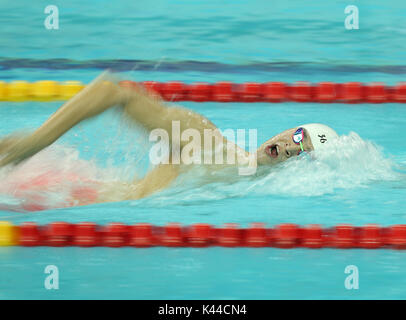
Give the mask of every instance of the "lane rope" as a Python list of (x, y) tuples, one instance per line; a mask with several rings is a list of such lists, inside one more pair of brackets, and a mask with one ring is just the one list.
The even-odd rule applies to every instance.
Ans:
[(90, 247), (153, 247), (157, 246), (172, 247), (210, 247), (214, 246), (229, 247), (258, 247), (293, 248), (329, 248), (348, 249), (353, 248), (376, 249), (406, 249), (406, 225), (394, 225), (386, 227), (382, 227), (376, 224), (369, 224), (359, 227), (348, 224), (340, 224), (326, 229), (317, 224), (302, 226), (290, 223), (279, 224), (271, 228), (262, 223), (253, 223), (247, 228), (240, 228), (236, 223), (228, 223), (221, 227), (218, 227), (203, 223), (194, 224), (189, 226), (182, 226), (177, 223), (170, 223), (164, 226), (156, 226), (146, 223), (141, 223), (130, 225), (115, 222), (104, 225), (99, 225), (89, 222), (72, 223), (62, 222), (55, 222), (45, 225), (38, 225), (33, 222), (25, 222), (20, 225), (15, 225), (6, 221), (0, 221), (0, 246), (22, 246), (29, 247), (42, 246), (63, 247), (67, 246)]
[[(259, 83), (255, 82), (235, 83), (225, 81), (214, 83), (199, 82), (188, 84), (178, 81), (160, 82), (150, 81), (138, 82), (148, 90), (157, 93), (166, 101), (223, 102), (292, 102), (343, 103), (406, 103), (406, 82), (401, 82), (394, 86), (389, 86), (382, 83), (373, 83), (365, 84), (358, 82), (337, 83), (329, 82), (322, 82), (315, 84), (308, 82), (298, 82), (291, 84), (280, 82)], [(35, 82), (19, 81), (6, 82), (0, 80), (0, 101), (11, 101), (15, 102), (32, 101), (61, 101), (69, 99), (81, 90), (86, 85), (79, 81), (69, 81), (61, 82), (45, 80)], [(137, 83), (133, 81), (121, 81), (120, 85), (133, 88)]]

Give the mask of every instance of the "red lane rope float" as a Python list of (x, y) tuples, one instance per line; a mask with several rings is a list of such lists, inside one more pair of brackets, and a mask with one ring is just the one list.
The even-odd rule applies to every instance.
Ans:
[[(293, 84), (288, 84), (281, 82), (272, 82), (264, 83), (248, 82), (239, 84), (225, 81), (212, 84), (206, 83), (196, 83), (188, 84), (178, 81), (172, 81), (164, 83), (151, 81), (140, 82), (147, 90), (160, 95), (166, 101), (225, 102), (285, 102), (289, 101), (300, 102), (339, 103), (406, 103), (406, 83), (400, 83), (395, 86), (387, 86), (382, 83), (375, 83), (365, 84), (358, 82), (339, 83), (325, 82), (314, 84), (307, 82), (297, 82)], [(137, 83), (132, 81), (121, 81), (120, 84), (126, 87), (135, 87)]]
[[(282, 102), (292, 101), (296, 102), (343, 103), (406, 103), (406, 81), (393, 86), (388, 86), (382, 83), (373, 83), (365, 84), (358, 82), (339, 83), (325, 82), (314, 84), (307, 82), (298, 82), (291, 84), (279, 82), (256, 83), (258, 82), (235, 83), (224, 81), (210, 84), (202, 82), (188, 84), (178, 81), (161, 82), (145, 81), (140, 83), (150, 91), (157, 93), (165, 100), (169, 101), (222, 102)], [(7, 83), (0, 81), (0, 101), (13, 101), (17, 102), (28, 101), (56, 101), (69, 99), (85, 87), (83, 83), (76, 81), (61, 82), (46, 80), (31, 83), (24, 81), (14, 81)], [(132, 81), (121, 81), (120, 84), (127, 87), (134, 88), (137, 83)]]
[(152, 247), (156, 246), (173, 247), (208, 247), (212, 246), (233, 247), (264, 247), (287, 248), (334, 248), (345, 249), (354, 248), (377, 249), (406, 249), (406, 225), (395, 225), (387, 227), (381, 227), (375, 224), (370, 224), (360, 227), (344, 224), (326, 228), (316, 224), (304, 226), (288, 223), (269, 228), (262, 223), (253, 223), (247, 228), (240, 228), (237, 224), (231, 223), (218, 227), (201, 223), (188, 226), (182, 226), (177, 223), (171, 223), (164, 226), (156, 226), (146, 223), (130, 225), (119, 223), (112, 223), (102, 226), (89, 222), (82, 222), (74, 224), (63, 222), (54, 222), (47, 225), (39, 226), (32, 222), (26, 222), (16, 227), (8, 222), (0, 222), (0, 245), (9, 246), (13, 245), (30, 247), (39, 246), (63, 247), (67, 246), (90, 247)]

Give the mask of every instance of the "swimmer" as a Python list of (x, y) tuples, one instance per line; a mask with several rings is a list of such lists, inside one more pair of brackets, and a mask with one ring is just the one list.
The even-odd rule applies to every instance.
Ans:
[[(118, 85), (118, 81), (109, 73), (105, 72), (63, 105), (44, 123), (37, 130), (30, 134), (15, 133), (0, 140), (0, 167), (11, 164), (15, 165), (31, 157), (53, 143), (70, 129), (81, 122), (96, 116), (110, 108), (115, 107), (123, 113), (125, 117), (142, 126), (149, 131), (156, 129), (163, 129), (168, 133), (168, 137), (172, 137), (173, 122), (178, 120), (181, 132), (188, 129), (195, 129), (203, 136), (205, 130), (209, 129), (216, 133), (218, 139), (223, 143), (220, 152), (227, 153), (231, 147), (235, 151), (237, 159), (255, 159), (255, 165), (262, 166), (272, 166), (282, 162), (303, 152), (309, 152), (322, 147), (338, 136), (334, 130), (322, 124), (308, 124), (287, 130), (273, 137), (264, 143), (256, 150), (255, 154), (251, 154), (226, 139), (212, 122), (203, 116), (188, 109), (177, 106), (168, 106), (156, 96), (141, 87), (130, 89)], [(182, 173), (186, 172), (192, 165), (178, 164), (171, 161), (166, 164), (160, 164), (155, 167), (141, 179), (135, 179), (130, 183), (117, 181), (108, 185), (98, 185), (98, 196), (90, 201), (78, 199), (79, 204), (137, 199), (145, 197), (166, 188)], [(227, 165), (214, 165), (208, 170), (218, 170)], [(212, 153), (216, 146), (211, 150), (202, 149), (202, 153)], [(180, 150), (188, 143), (181, 141)]]

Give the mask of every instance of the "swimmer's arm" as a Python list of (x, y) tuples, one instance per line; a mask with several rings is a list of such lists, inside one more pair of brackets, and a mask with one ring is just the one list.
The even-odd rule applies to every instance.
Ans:
[[(235, 150), (239, 150), (237, 157), (247, 156), (247, 152), (233, 142), (227, 140), (213, 123), (205, 117), (189, 109), (176, 106), (172, 107), (166, 106), (162, 100), (158, 97), (146, 92), (143, 88), (136, 88), (136, 90), (128, 93), (127, 103), (125, 104), (124, 111), (132, 120), (144, 126), (147, 130), (151, 131), (155, 129), (162, 129), (166, 131), (170, 140), (172, 139), (172, 127), (175, 121), (179, 121), (180, 130), (180, 134), (189, 129), (197, 130), (200, 135), (202, 146), (202, 152), (214, 152), (211, 146), (209, 150), (205, 149), (203, 141), (206, 139), (206, 129), (210, 140), (210, 134), (215, 139), (217, 146), (219, 142), (223, 142), (223, 156), (227, 156), (230, 148), (234, 148)], [(190, 140), (184, 141), (180, 141), (180, 148), (182, 148), (191, 141)]]
[(54, 142), (71, 128), (82, 121), (95, 116), (112, 107), (118, 105), (124, 106), (124, 112), (135, 121), (140, 123), (149, 130), (158, 129), (165, 129), (171, 139), (173, 121), (179, 121), (181, 132), (190, 128), (198, 130), (202, 137), (205, 129), (217, 129), (215, 125), (204, 117), (190, 110), (179, 107), (168, 107), (158, 98), (148, 93), (143, 88), (138, 88), (134, 91), (119, 87), (108, 74), (103, 74), (99, 77), (61, 107), (39, 128), (31, 134), (18, 139), (12, 139), (0, 144), (0, 167), (12, 163), (18, 163), (34, 155)]
[(121, 104), (125, 102), (125, 92), (117, 85), (110, 81), (108, 74), (103, 74), (68, 101), (60, 108), (39, 128), (31, 134), (7, 140), (3, 143), (0, 140), (0, 167), (12, 163), (18, 163), (30, 157), (50, 145), (75, 125), (84, 120), (97, 115), (101, 113), (110, 107)]
[(202, 137), (205, 129), (214, 130), (218, 128), (209, 120), (205, 117), (191, 110), (177, 106), (168, 106), (158, 97), (147, 92), (142, 88), (138, 88), (128, 96), (130, 96), (124, 108), (124, 111), (131, 119), (140, 124), (150, 131), (157, 129), (164, 129), (168, 134), (170, 140), (172, 137), (172, 126), (174, 121), (179, 121), (180, 128), (180, 132), (191, 128), (199, 131)]
[(143, 178), (130, 183), (119, 181), (107, 183), (99, 186), (98, 191), (98, 198), (96, 202), (107, 202), (127, 200), (134, 200), (146, 197), (154, 193), (162, 190), (168, 187), (176, 178), (179, 174), (179, 165), (166, 164), (164, 165), (159, 165), (152, 170)]
[(143, 179), (135, 183), (135, 188), (134, 192), (129, 195), (131, 199), (136, 199), (143, 198), (163, 189), (167, 188), (178, 176), (180, 172), (179, 169), (179, 165), (167, 164), (161, 164), (149, 172), (147, 174)]

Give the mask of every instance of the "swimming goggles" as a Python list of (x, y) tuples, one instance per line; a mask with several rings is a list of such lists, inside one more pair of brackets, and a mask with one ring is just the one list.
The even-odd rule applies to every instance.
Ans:
[(304, 149), (303, 145), (304, 133), (304, 129), (302, 128), (298, 128), (292, 136), (293, 141), (295, 144), (299, 144), (301, 149), (298, 154), (299, 155), (304, 152), (307, 152)]

